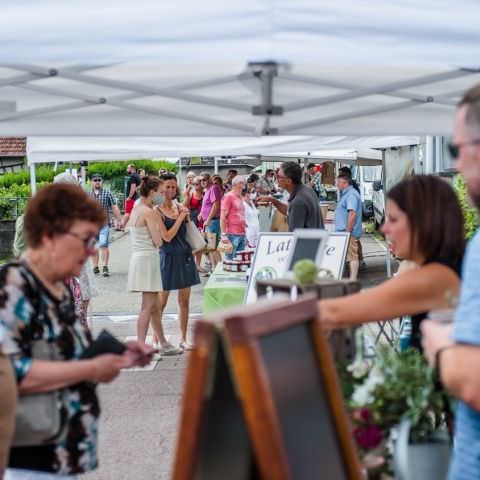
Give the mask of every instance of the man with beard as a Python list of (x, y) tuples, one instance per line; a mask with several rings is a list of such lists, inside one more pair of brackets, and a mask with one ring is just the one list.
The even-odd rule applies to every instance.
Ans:
[[(480, 377), (478, 373), (480, 369), (480, 295), (478, 295), (480, 274), (480, 230), (470, 241), (464, 258), (460, 298), (453, 325), (445, 325), (431, 320), (422, 322), (423, 342), (425, 353), (431, 365), (435, 367), (441, 383), (458, 399), (456, 410), (454, 453), (449, 475), (449, 480), (456, 480), (480, 478)], [(480, 85), (468, 91), (461, 100), (456, 113), (453, 142), (450, 146), (451, 156), (457, 160), (457, 168), (464, 177), (469, 195), (476, 208), (480, 210)]]

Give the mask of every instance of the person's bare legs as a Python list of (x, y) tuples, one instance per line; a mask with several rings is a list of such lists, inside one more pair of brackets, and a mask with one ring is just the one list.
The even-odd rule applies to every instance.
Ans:
[(180, 289), (178, 293), (179, 321), (180, 325), (181, 343), (187, 343), (187, 333), (189, 310), (189, 305), (191, 289), (189, 286), (188, 288)]
[(198, 271), (203, 271), (202, 266), (201, 268), (202, 252), (200, 251), (196, 251), (195, 250), (194, 255), (196, 266)]
[(92, 258), (92, 260), (94, 267), (98, 267), (99, 261), (99, 249), (96, 249), (95, 253)]
[(216, 251), (213, 251), (209, 253), (210, 264), (211, 263), (212, 272), (214, 271), (217, 265), (221, 260), (220, 254)]
[[(155, 294), (156, 297), (153, 309), (151, 315), (151, 323), (153, 331), (153, 344), (163, 346), (168, 343), (164, 335), (162, 320), (162, 315), (166, 304), (166, 300), (162, 308), (160, 306), (160, 299), (159, 294)], [(166, 297), (168, 301), (168, 291)]]
[[(102, 264), (102, 266), (107, 266), (108, 268), (109, 258), (109, 248), (107, 247), (99, 247), (100, 257), (100, 261)], [(98, 264), (98, 259), (97, 261), (97, 266)]]
[(354, 260), (356, 261), (350, 261), (349, 265), (350, 273), (349, 279), (352, 280), (357, 280), (358, 276), (359, 266), (359, 260)]
[[(157, 314), (159, 318), (159, 322), (162, 323), (163, 313), (167, 304), (169, 296), (170, 291), (162, 291), (157, 294), (157, 308), (158, 312)], [(157, 344), (159, 343), (161, 344), (162, 339), (158, 338), (157, 339)], [(164, 336), (163, 331), (163, 324), (162, 326), (162, 334), (164, 338), (165, 343), (167, 342)], [(155, 334), (155, 338), (157, 337)]]
[(158, 296), (156, 292), (142, 292), (142, 297), (141, 310), (138, 317), (137, 324), (137, 339), (143, 342), (145, 342), (150, 321), (151, 316), (154, 309), (157, 305), (157, 300)]

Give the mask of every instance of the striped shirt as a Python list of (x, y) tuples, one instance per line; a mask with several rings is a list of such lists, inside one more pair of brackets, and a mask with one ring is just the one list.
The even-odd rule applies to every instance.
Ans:
[(118, 204), (113, 194), (108, 190), (101, 188), (98, 192), (92, 189), (89, 193), (90, 197), (101, 203), (107, 215), (109, 225), (113, 226), (114, 222), (113, 221), (112, 210), (112, 206)]
[[(456, 342), (466, 344), (480, 346), (480, 298), (478, 294), (480, 278), (480, 230), (469, 243), (464, 259), (462, 281), (459, 305), (456, 312), (453, 336)], [(456, 424), (454, 452), (448, 480), (468, 480), (480, 478), (480, 412), (473, 409), (459, 399), (456, 410)]]

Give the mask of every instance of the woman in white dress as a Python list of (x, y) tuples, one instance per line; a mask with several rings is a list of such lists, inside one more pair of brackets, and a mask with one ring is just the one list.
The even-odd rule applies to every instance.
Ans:
[(145, 341), (150, 321), (156, 338), (160, 346), (160, 354), (165, 355), (178, 355), (184, 351), (175, 347), (165, 339), (160, 314), (158, 292), (162, 291), (162, 281), (160, 271), (159, 248), (162, 243), (162, 239), (159, 222), (159, 215), (153, 207), (163, 202), (163, 196), (161, 192), (161, 180), (156, 177), (145, 176), (139, 188), (140, 202), (133, 210), (128, 223), (132, 244), (132, 254), (129, 267), (128, 278), (128, 291), (142, 292), (142, 300), (141, 309), (137, 323), (137, 336), (139, 340)]
[(246, 238), (248, 246), (252, 248), (256, 247), (260, 230), (259, 217), (259, 211), (256, 207), (250, 196), (249, 188), (245, 188), (242, 193), (243, 193), (243, 199), (245, 210), (246, 232)]

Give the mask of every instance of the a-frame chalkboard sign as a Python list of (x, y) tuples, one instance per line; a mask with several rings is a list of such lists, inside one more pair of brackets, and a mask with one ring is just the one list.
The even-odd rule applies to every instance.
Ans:
[(292, 479), (359, 480), (363, 477), (347, 420), (333, 362), (317, 316), (316, 299), (309, 297), (295, 302), (272, 299), (196, 322), (195, 348), (189, 360), (174, 470), (173, 480), (242, 480), (262, 479), (283, 480)]

